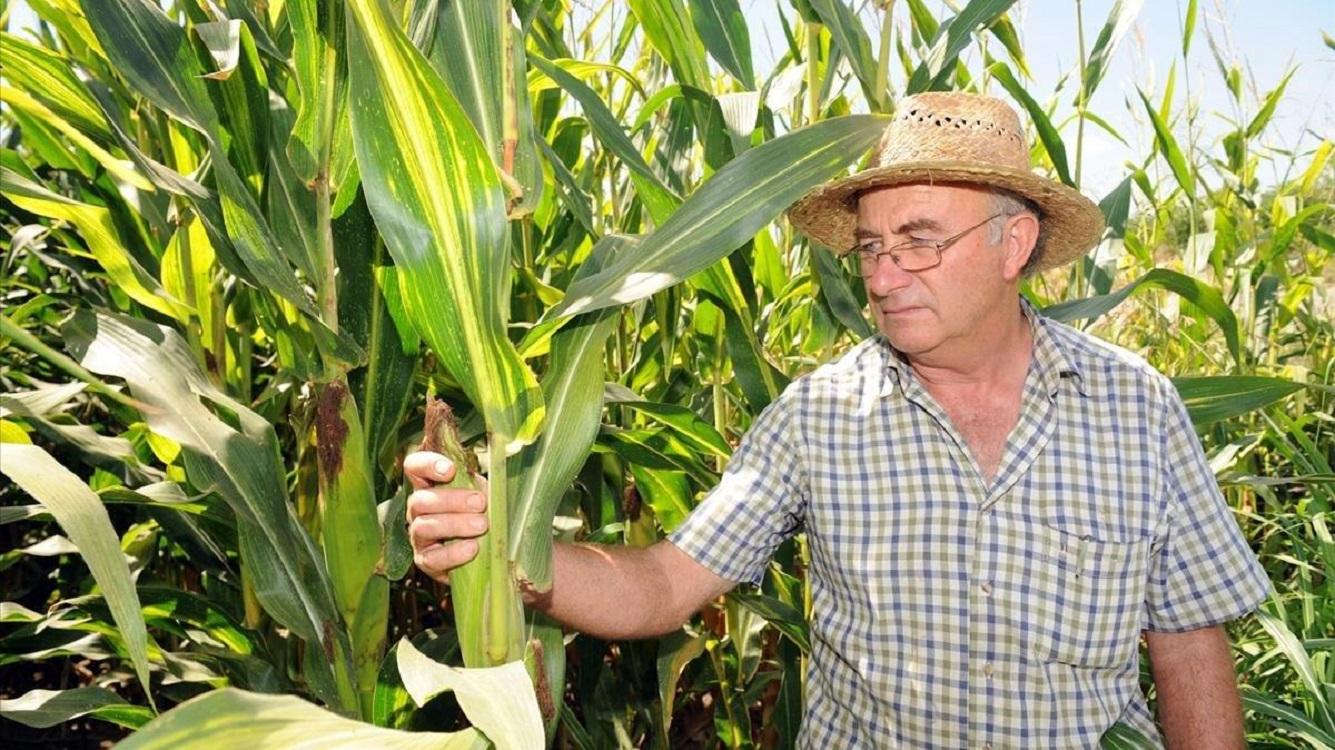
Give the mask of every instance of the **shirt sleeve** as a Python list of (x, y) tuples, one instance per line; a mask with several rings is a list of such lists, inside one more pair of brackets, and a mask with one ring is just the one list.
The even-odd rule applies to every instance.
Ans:
[(1160, 486), (1165, 517), (1154, 543), (1146, 599), (1148, 631), (1179, 632), (1217, 625), (1254, 611), (1270, 592), (1270, 582), (1256, 555), (1252, 552), (1220, 490), (1181, 399), (1172, 383), (1164, 382), (1166, 397)]
[(800, 439), (794, 428), (793, 400), (787, 397), (795, 388), (791, 388), (765, 408), (755, 420), (731, 458), (720, 481), (667, 539), (689, 556), (726, 580), (759, 584), (773, 551), (803, 525), (809, 492), (807, 478), (798, 447)]

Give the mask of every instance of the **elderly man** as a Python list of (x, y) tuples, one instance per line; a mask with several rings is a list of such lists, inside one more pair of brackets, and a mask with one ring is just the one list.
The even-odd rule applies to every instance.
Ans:
[[(800, 379), (757, 417), (718, 484), (669, 539), (645, 550), (558, 544), (553, 591), (534, 606), (581, 631), (610, 638), (642, 637), (672, 631), (698, 609), (742, 581), (758, 582), (777, 544), (804, 529), (811, 548), (812, 649), (801, 744), (806, 747), (1095, 748), (1103, 732), (1120, 720), (1158, 743), (1160, 736), (1138, 687), (1138, 643), (1144, 633), (1157, 690), (1164, 739), (1169, 747), (1230, 748), (1244, 746), (1234, 669), (1222, 623), (1251, 611), (1267, 595), (1269, 584), (1223, 501), (1181, 401), (1169, 380), (1133, 354), (1041, 316), (1017, 293), (1022, 275), (1078, 259), (1103, 232), (1099, 210), (1079, 193), (1030, 172), (1027, 146), (1014, 111), (995, 98), (936, 92), (905, 99), (865, 171), (817, 190), (790, 209), (791, 221), (814, 240), (842, 252), (855, 252), (879, 334)], [(481, 495), (431, 487), (454, 473), (436, 454), (416, 453), (404, 463), (415, 488), (408, 511), (418, 567), (438, 578), (475, 554), (471, 538), (485, 529)]]

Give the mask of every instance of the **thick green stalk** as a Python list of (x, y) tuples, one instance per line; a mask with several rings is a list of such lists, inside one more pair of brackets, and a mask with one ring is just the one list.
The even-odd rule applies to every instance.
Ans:
[[(493, 666), (522, 658), (524, 645), (522, 600), (511, 575), (506, 553), (508, 538), (508, 505), (505, 500), (504, 436), (493, 435), (489, 444), (495, 458), (490, 465), (488, 516), (490, 531), (477, 540), (479, 552), (470, 562), (451, 571), (450, 578), (452, 604), (460, 646), (465, 665), (471, 667)], [(452, 414), (445, 402), (433, 399), (427, 403), (423, 450), (444, 454), (456, 467), (455, 477), (444, 486), (459, 489), (484, 489), (476, 479), (478, 468), (475, 456), (460, 443)]]
[(516, 649), (516, 640), (522, 637), (522, 620), (515, 617), (516, 586), (511, 575), (507, 552), (509, 545), (508, 475), (504, 447), (510, 442), (508, 437), (493, 433), (489, 436), (489, 470), (488, 479), (491, 497), (488, 507), (490, 546), (488, 552), (490, 560), (488, 583), (488, 634), (486, 646), (487, 657), (496, 665), (522, 657), (522, 647)]
[(332, 331), (338, 331), (338, 308), (336, 282), (336, 263), (332, 230), (330, 165), (334, 132), (334, 111), (337, 77), (334, 73), (337, 63), (337, 52), (333, 44), (326, 46), (324, 64), (326, 68), (321, 95), (321, 132), (319, 138), (317, 170), (314, 180), (316, 211), (316, 227), (318, 239), (321, 278), (317, 281), (316, 289), (321, 318)]

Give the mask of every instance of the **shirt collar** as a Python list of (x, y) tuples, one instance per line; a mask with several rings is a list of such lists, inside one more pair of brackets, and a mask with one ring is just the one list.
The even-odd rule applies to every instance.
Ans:
[[(1050, 330), (1050, 321), (1042, 316), (1029, 300), (1020, 296), (1021, 309), (1030, 325), (1034, 343), (1034, 356), (1033, 365), (1036, 369), (1044, 390), (1051, 397), (1055, 397), (1063, 382), (1069, 382), (1083, 397), (1088, 395), (1083, 374), (1073, 361), (1067, 348)], [(897, 385), (902, 387), (906, 376), (912, 377), (907, 361), (892, 347), (883, 333), (877, 333), (878, 347), (886, 364), (887, 379), (881, 395), (889, 395)]]

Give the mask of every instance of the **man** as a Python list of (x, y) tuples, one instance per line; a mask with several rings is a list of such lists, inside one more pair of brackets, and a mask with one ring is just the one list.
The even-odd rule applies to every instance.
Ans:
[[(742, 581), (758, 582), (776, 545), (804, 528), (811, 548), (812, 649), (801, 744), (806, 747), (1091, 748), (1118, 719), (1160, 742), (1138, 686), (1138, 643), (1143, 631), (1155, 679), (1164, 739), (1169, 747), (1242, 748), (1241, 709), (1224, 622), (1251, 611), (1267, 594), (1269, 583), (1229, 513), (1171, 381), (1130, 353), (1040, 316), (1017, 293), (1023, 273), (1059, 266), (1087, 252), (1103, 232), (1098, 209), (1076, 191), (1030, 173), (1027, 147), (1015, 113), (998, 99), (934, 92), (904, 99), (866, 171), (816, 190), (789, 211), (795, 226), (823, 245), (856, 254), (879, 334), (793, 384), (755, 420), (718, 485), (667, 540), (645, 550), (557, 545), (553, 591), (532, 605), (582, 631), (610, 638), (645, 637), (674, 630), (696, 610)], [(416, 453), (404, 465), (415, 488), (408, 511), (418, 566), (437, 579), (471, 557), (485, 524), (481, 494), (430, 488), (454, 471), (435, 454)]]

